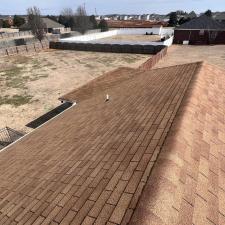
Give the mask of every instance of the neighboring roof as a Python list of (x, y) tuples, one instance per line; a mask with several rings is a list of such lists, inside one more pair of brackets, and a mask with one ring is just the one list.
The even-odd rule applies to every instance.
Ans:
[[(47, 18), (42, 18), (42, 19), (44, 23), (46, 28), (62, 28), (65, 26), (59, 23), (54, 21), (54, 20)], [(30, 29), (30, 27), (28, 23), (26, 23), (22, 25), (18, 28), (23, 29)]]
[(195, 29), (213, 30), (225, 30), (225, 26), (219, 22), (210, 17), (207, 16), (203, 14), (202, 16), (195, 18), (191, 20), (190, 21), (183, 24), (178, 27), (174, 28), (176, 29), (183, 30), (181, 29), (186, 29), (190, 30)]
[[(107, 76), (94, 80), (90, 86), (96, 89), (86, 95), (86, 88), (80, 89), (79, 94), (78, 104), (24, 138), (4, 151), (0, 153), (0, 224), (83, 224), (109, 225), (126, 224), (138, 225), (205, 224), (223, 225), (225, 221), (225, 145), (225, 123), (224, 119), (225, 109), (224, 92), (225, 72), (214, 67), (199, 63), (181, 65), (157, 69), (140, 73), (136, 70), (126, 78), (109, 76), (108, 87), (100, 91), (104, 84), (107, 84)], [(105, 92), (109, 94), (110, 100), (105, 102)]]
[(47, 28), (62, 28), (65, 26), (53, 20), (46, 17), (44, 18), (42, 18), (44, 23)]
[(155, 26), (167, 26), (168, 24), (167, 22), (159, 21), (154, 21), (138, 20), (107, 20), (107, 23), (110, 28), (151, 28)]
[(35, 221), (43, 221), (43, 225), (53, 221), (64, 224), (70, 221), (74, 224), (88, 223), (95, 221), (97, 225), (108, 221), (118, 225), (127, 220), (135, 208), (141, 192), (147, 181), (152, 167), (162, 145), (191, 78), (199, 67), (199, 63), (190, 64), (148, 71), (120, 82), (116, 85), (108, 88), (107, 92), (111, 101), (105, 102), (105, 93), (98, 92), (67, 111), (44, 126), (38, 129), (4, 151), (0, 153), (0, 199), (0, 224), (12, 223), (12, 221), (31, 224)]
[(224, 21), (225, 21), (225, 12), (222, 12), (215, 15), (215, 20)]

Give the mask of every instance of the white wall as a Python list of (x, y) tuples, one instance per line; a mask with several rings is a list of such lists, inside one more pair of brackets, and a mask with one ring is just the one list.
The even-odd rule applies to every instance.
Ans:
[(105, 38), (117, 35), (118, 34), (118, 30), (112, 30), (114, 31), (110, 31), (97, 33), (84, 35), (73, 37), (68, 38), (60, 39), (60, 41), (65, 42), (77, 42), (75, 41), (82, 42), (86, 42), (99, 39)]
[(173, 43), (174, 36), (171, 36), (171, 37), (163, 42), (163, 45), (168, 46), (168, 47), (172, 45)]
[[(98, 43), (98, 41), (97, 40), (113, 36), (118, 35), (142, 35), (146, 34), (146, 32), (155, 34), (156, 35), (160, 35), (161, 37), (168, 36), (172, 36), (174, 31), (172, 30), (174, 29), (168, 29), (160, 27), (156, 27), (158, 28), (125, 28), (114, 30), (109, 31), (105, 32), (101, 32), (97, 33), (78, 36), (68, 38), (60, 39), (61, 42), (87, 42), (92, 41), (92, 43)], [(169, 46), (172, 44), (173, 38), (174, 37), (170, 38), (164, 42), (148, 42), (148, 44), (155, 45), (161, 45), (163, 44)], [(124, 43), (120, 42), (122, 43), (120, 44), (126, 44)], [(133, 43), (128, 43), (131, 44)]]

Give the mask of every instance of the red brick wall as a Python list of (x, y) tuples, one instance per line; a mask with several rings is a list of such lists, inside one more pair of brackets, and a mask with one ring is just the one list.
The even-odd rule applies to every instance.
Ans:
[[(225, 31), (209, 31), (205, 30), (204, 33), (205, 34), (200, 35), (200, 30), (175, 30), (174, 37), (174, 44), (183, 44), (184, 39), (185, 40), (189, 40), (189, 44), (197, 45), (201, 45), (218, 44), (225, 44)], [(211, 38), (213, 34), (213, 32), (216, 32), (216, 36), (215, 38)]]

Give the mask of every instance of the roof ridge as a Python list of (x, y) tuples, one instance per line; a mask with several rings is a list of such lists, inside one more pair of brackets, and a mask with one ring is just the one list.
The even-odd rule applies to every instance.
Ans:
[(174, 65), (162, 67), (154, 68), (152, 70), (166, 69), (173, 68), (179, 66), (185, 66), (197, 64), (202, 65), (204, 64), (204, 61), (195, 61), (197, 62), (185, 63)]

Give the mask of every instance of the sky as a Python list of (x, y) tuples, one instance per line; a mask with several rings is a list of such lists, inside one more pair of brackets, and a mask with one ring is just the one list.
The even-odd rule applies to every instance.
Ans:
[(98, 15), (118, 13), (123, 14), (148, 14), (155, 13), (166, 14), (172, 11), (180, 9), (189, 12), (193, 10), (197, 12), (203, 12), (210, 8), (213, 11), (225, 11), (225, 0), (0, 0), (0, 14), (26, 14), (26, 9), (31, 6), (36, 6), (40, 8), (43, 15), (52, 14), (59, 14), (62, 9), (69, 7), (75, 9), (81, 4), (85, 4), (88, 14), (95, 14), (95, 7)]

